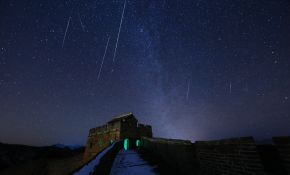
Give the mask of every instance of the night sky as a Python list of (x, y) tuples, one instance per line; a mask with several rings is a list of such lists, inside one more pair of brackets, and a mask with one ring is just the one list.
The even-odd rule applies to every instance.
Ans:
[[(290, 135), (290, 1), (284, 0), (127, 0), (125, 5), (124, 0), (64, 0), (60, 1), (44, 0), (0, 0), (0, 142), (36, 145), (48, 145), (57, 143), (70, 144), (84, 144), (90, 128), (102, 125), (116, 115), (133, 111), (139, 122), (151, 124), (156, 137), (176, 138), (193, 140), (204, 140), (253, 135), (257, 140), (271, 137), (275, 135)], [(121, 23), (123, 8), (124, 14)]]

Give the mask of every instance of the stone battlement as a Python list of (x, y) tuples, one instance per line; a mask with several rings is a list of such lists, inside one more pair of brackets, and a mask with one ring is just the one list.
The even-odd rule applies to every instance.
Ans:
[(133, 114), (134, 113), (126, 113), (128, 114), (123, 114), (118, 116), (112, 117), (114, 118), (106, 123), (106, 124), (93, 128), (90, 129), (86, 145), (86, 148), (84, 156), (84, 161), (87, 161), (103, 149), (108, 146), (111, 142), (120, 140), (128, 138), (133, 140), (138, 139), (142, 137), (152, 137), (152, 128), (150, 125), (146, 125), (141, 123), (138, 123), (138, 121)]
[(143, 148), (153, 154), (158, 156), (169, 165), (183, 174), (201, 174), (205, 175), (224, 174), (253, 174), (257, 175), (268, 174), (284, 174), (290, 174), (290, 137), (273, 137), (273, 144), (256, 144), (253, 137), (245, 137), (208, 141), (197, 141), (193, 143), (187, 140), (166, 139), (160, 138), (149, 138), (143, 137), (141, 141)]

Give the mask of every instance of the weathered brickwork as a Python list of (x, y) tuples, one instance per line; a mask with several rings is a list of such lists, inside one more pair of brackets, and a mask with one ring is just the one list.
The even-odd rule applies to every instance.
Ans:
[(263, 166), (260, 158), (253, 138), (251, 137), (246, 137), (242, 138), (228, 139), (216, 141), (199, 141), (195, 142), (197, 158), (200, 165), (201, 170), (201, 174), (246, 174), (265, 174)]
[(273, 137), (273, 141), (279, 153), (279, 155), (282, 161), (284, 167), (287, 172), (287, 174), (290, 174), (290, 136), (286, 137), (287, 136), (283, 137)]
[(197, 165), (195, 153), (195, 150), (192, 143), (190, 141), (186, 140), (167, 139), (155, 138), (149, 138), (143, 137), (141, 141), (141, 145), (147, 150), (156, 155), (157, 155), (163, 159), (170, 167), (171, 168), (183, 174), (193, 174), (193, 172), (196, 172)]
[(183, 174), (214, 175), (218, 175), (222, 174), (229, 175), (249, 174), (253, 175), (266, 174), (263, 164), (255, 143), (253, 137), (245, 137), (243, 138), (227, 139), (216, 141), (197, 141), (194, 143), (184, 140), (161, 139), (157, 138), (142, 138), (142, 144), (143, 148), (156, 155), (162, 156), (163, 160)]
[(273, 137), (273, 144), (261, 144), (257, 145), (252, 137), (235, 138), (231, 139), (226, 139), (215, 141), (197, 141), (194, 143), (184, 140), (178, 140), (158, 138), (149, 138), (143, 137), (141, 140), (142, 147), (152, 153), (160, 156), (172, 167), (177, 168), (183, 174), (214, 175), (225, 174), (229, 175), (244, 174), (250, 174), (254, 175), (258, 174), (277, 175), (283, 175), (290, 174), (290, 136), (286, 137)]
[(126, 138), (134, 140), (141, 137), (141, 136), (152, 137), (152, 130), (151, 126), (148, 125), (138, 124), (138, 121), (131, 112), (130, 114), (126, 114), (115, 117), (104, 125), (94, 128), (90, 129), (86, 145), (86, 149), (84, 155), (84, 160), (85, 162), (91, 159), (95, 155), (109, 145), (112, 141), (116, 141), (121, 140)]

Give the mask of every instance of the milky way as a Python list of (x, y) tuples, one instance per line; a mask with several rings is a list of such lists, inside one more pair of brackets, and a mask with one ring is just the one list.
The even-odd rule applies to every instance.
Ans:
[[(71, 144), (84, 144), (90, 128), (106, 123), (111, 117), (122, 113), (133, 112), (140, 122), (151, 124), (155, 137), (161, 137), (197, 140), (203, 140), (252, 135), (258, 140), (268, 138), (274, 135), (290, 135), (290, 109), (290, 1), (284, 0), (247, 1), (217, 0), (184, 0), (180, 1), (168, 0), (118, 0), (78, 1), (74, 0), (52, 1), (45, 0), (31, 1), (10, 0), (0, 2), (0, 142), (17, 143), (35, 145), (46, 145), (58, 143)], [(113, 63), (112, 59), (118, 60)]]

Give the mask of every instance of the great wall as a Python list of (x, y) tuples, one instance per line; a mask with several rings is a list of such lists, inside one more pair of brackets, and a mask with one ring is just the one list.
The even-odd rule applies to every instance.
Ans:
[[(111, 145), (112, 149), (107, 152), (100, 159), (100, 163), (94, 167), (94, 174), (109, 174), (116, 158), (121, 151), (128, 148), (136, 151), (136, 153), (141, 155), (145, 153), (154, 159), (161, 161), (163, 166), (168, 167), (166, 174), (189, 174), (208, 175), (231, 174), (273, 175), (285, 175), (290, 174), (290, 137), (286, 136), (277, 137), (273, 137), (273, 144), (256, 144), (253, 137), (248, 137), (234, 138), (211, 141), (198, 141), (192, 142), (188, 140), (182, 140), (159, 138), (152, 137), (152, 128), (148, 125), (139, 124), (138, 121), (132, 113), (128, 113), (114, 118), (106, 124), (102, 126), (90, 129), (85, 150), (84, 159), (85, 166), (103, 152), (107, 148)], [(83, 168), (81, 167), (72, 174)]]

